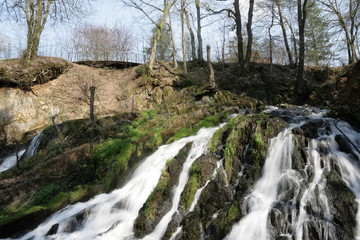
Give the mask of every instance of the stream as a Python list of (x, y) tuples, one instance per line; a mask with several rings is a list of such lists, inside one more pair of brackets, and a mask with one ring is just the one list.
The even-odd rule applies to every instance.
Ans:
[[(325, 116), (327, 111), (312, 108), (278, 109), (272, 106), (264, 112), (284, 119), (290, 124), (269, 141), (266, 157), (259, 178), (247, 189), (243, 199), (237, 207), (241, 213), (241, 219), (227, 223), (225, 227), (228, 231), (222, 235), (222, 239), (233, 240), (302, 239), (306, 240), (315, 239), (333, 240), (338, 239), (360, 239), (360, 213), (359, 209), (360, 197), (360, 133), (345, 122)], [(159, 220), (151, 233), (145, 235), (144, 240), (172, 239), (181, 239), (186, 229), (183, 221), (174, 229), (170, 238), (163, 237), (176, 213), (184, 220), (187, 215), (196, 213), (203, 220), (199, 223), (200, 239), (214, 239), (212, 230), (208, 227), (213, 220), (222, 215), (226, 216), (231, 202), (224, 202), (225, 209), (220, 207), (209, 221), (202, 217), (203, 195), (206, 189), (218, 185), (235, 196), (242, 183), (239, 179), (236, 187), (229, 182), (224, 169), (224, 158), (219, 158), (210, 178), (202, 186), (197, 189), (190, 209), (186, 210), (182, 209), (180, 198), (189, 179), (190, 168), (197, 159), (208, 152), (208, 144), (215, 132), (226, 124), (212, 128), (203, 128), (194, 136), (186, 137), (167, 145), (162, 146), (150, 156), (144, 159), (124, 185), (108, 194), (101, 194), (88, 201), (69, 206), (51, 216), (36, 228), (20, 238), (22, 240), (52, 239), (81, 240), (89, 239), (124, 240), (136, 239), (134, 232), (134, 224), (142, 207), (158, 183), (167, 161), (175, 157), (186, 144), (192, 144), (181, 170), (177, 185), (172, 190), (171, 207)], [(340, 201), (335, 191), (339, 190), (342, 183), (352, 193), (355, 209), (352, 230), (344, 235), (338, 226), (341, 211), (336, 204)], [(243, 155), (247, 155), (249, 146), (247, 143)], [(241, 169), (249, 167), (242, 162)], [(243, 177), (242, 170), (237, 178)], [(339, 181), (333, 187), (334, 180)]]

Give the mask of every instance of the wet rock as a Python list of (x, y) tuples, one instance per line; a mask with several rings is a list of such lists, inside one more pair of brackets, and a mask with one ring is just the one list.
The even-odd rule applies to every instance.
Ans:
[[(176, 231), (178, 227), (182, 225), (182, 221), (184, 217), (185, 216), (181, 213), (184, 211), (178, 211), (174, 213), (166, 231), (162, 239), (166, 240), (171, 238)], [(179, 239), (181, 238), (176, 238)]]
[(70, 233), (75, 232), (79, 225), (79, 224), (76, 218), (70, 218), (72, 219), (68, 220), (65, 226), (63, 231), (67, 233)]
[(332, 221), (335, 226), (336, 234), (337, 239), (354, 239), (354, 231), (356, 224), (356, 214), (358, 206), (357, 205), (354, 194), (349, 190), (345, 183), (341, 178), (338, 172), (331, 170), (328, 176), (327, 181), (326, 193), (327, 193), (330, 209), (333, 217)]
[(157, 185), (151, 194), (142, 208), (140, 209), (138, 218), (136, 219), (134, 227), (135, 236), (140, 238), (153, 231), (156, 226), (162, 218), (171, 208), (172, 194), (172, 190), (178, 183), (179, 176), (183, 165), (187, 157), (189, 151), (191, 147), (191, 143), (190, 143), (180, 150), (178, 154), (174, 159), (170, 160), (166, 168), (163, 172)]
[(348, 144), (346, 138), (342, 135), (337, 135), (336, 134), (335, 139), (339, 146), (339, 150), (346, 153), (350, 154), (352, 152), (351, 149)]
[(47, 217), (49, 213), (47, 210), (39, 209), (38, 210), (31, 213), (22, 217), (20, 215), (19, 218), (14, 220), (10, 222), (1, 224), (0, 229), (0, 238), (6, 238), (11, 237), (15, 238), (20, 236), (25, 233), (25, 232), (35, 228), (37, 226)]
[(187, 240), (201, 239), (202, 231), (201, 223), (199, 213), (197, 212), (191, 212), (185, 216), (182, 223), (183, 223), (183, 232), (182, 239)]
[(50, 229), (46, 235), (47, 236), (55, 235), (57, 233), (59, 226), (59, 224), (54, 224)]
[(294, 149), (292, 153), (292, 168), (297, 170), (300, 171), (305, 167), (307, 160), (307, 156), (305, 151), (307, 144), (307, 140), (303, 131), (301, 128), (294, 128), (292, 131), (295, 137), (295, 145)]
[(324, 122), (323, 121), (322, 119), (312, 119), (314, 120), (309, 120), (307, 124), (305, 124), (300, 127), (302, 130), (305, 137), (313, 139), (317, 137), (318, 135), (318, 129), (323, 127)]

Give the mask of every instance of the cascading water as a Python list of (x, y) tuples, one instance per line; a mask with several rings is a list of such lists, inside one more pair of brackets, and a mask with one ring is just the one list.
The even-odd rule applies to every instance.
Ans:
[[(327, 181), (326, 177), (331, 170), (333, 165), (339, 166), (342, 179), (354, 194), (359, 205), (360, 199), (360, 170), (359, 163), (360, 155), (358, 147), (360, 143), (360, 134), (353, 129), (346, 122), (338, 122), (334, 119), (322, 117), (323, 112), (309, 117), (296, 116), (291, 120), (296, 121), (300, 119), (304, 121), (284, 130), (275, 138), (271, 140), (262, 175), (249, 194), (241, 207), (245, 216), (235, 225), (225, 239), (229, 240), (242, 239), (250, 240), (255, 239), (276, 239), (280, 236), (286, 239), (339, 239), (336, 235), (336, 228), (330, 208), (326, 190)], [(292, 163), (295, 139), (292, 130), (311, 123), (313, 119), (322, 122), (322, 127), (318, 128), (316, 137), (310, 140), (306, 150), (306, 162), (303, 169), (293, 169), (294, 163)], [(350, 153), (340, 152), (336, 136), (345, 136)], [(357, 224), (355, 231), (355, 238), (360, 240), (360, 232), (359, 227), (360, 213), (359, 208), (356, 216)]]
[(18, 160), (23, 160), (31, 157), (35, 154), (40, 143), (41, 135), (42, 137), (42, 132), (40, 132), (32, 139), (28, 147), (10, 155), (3, 160), (1, 165), (0, 166), (0, 173), (5, 171), (15, 166)]
[(194, 142), (192, 147), (184, 164), (181, 172), (179, 178), (179, 182), (174, 191), (172, 199), (172, 207), (161, 220), (156, 227), (152, 233), (142, 239), (146, 240), (154, 240), (161, 239), (165, 232), (169, 223), (171, 220), (173, 215), (178, 208), (179, 203), (181, 194), (184, 189), (189, 177), (189, 171), (192, 165), (196, 159), (206, 152), (208, 142), (215, 131), (209, 133), (207, 138), (205, 138), (201, 141)]
[[(239, 195), (235, 203), (229, 195), (233, 194), (234, 199), (239, 190), (246, 192), (241, 185), (243, 179), (247, 180), (248, 168), (253, 167), (245, 161), (239, 165), (237, 179), (231, 178), (227, 179), (222, 160), (218, 160), (217, 167), (202, 187), (196, 190), (192, 204), (187, 212), (181, 211), (180, 197), (189, 177), (189, 171), (194, 161), (206, 152), (209, 140), (218, 128), (203, 129), (195, 136), (187, 137), (168, 145), (161, 146), (155, 153), (144, 160), (134, 172), (128, 182), (120, 188), (108, 194), (102, 194), (87, 202), (72, 205), (53, 215), (35, 229), (21, 238), (22, 240), (35, 239), (136, 239), (134, 235), (134, 223), (142, 207), (157, 184), (167, 161), (175, 156), (187, 143), (192, 142), (192, 147), (181, 169), (179, 181), (172, 191), (171, 208), (160, 220), (153, 231), (143, 239), (160, 240), (168, 229), (172, 240), (179, 239), (186, 235), (189, 240), (189, 224), (172, 225), (171, 221), (177, 210), (184, 223), (194, 216), (200, 217), (210, 209), (207, 216), (194, 224), (200, 233), (196, 239), (222, 239), (232, 240), (244, 239), (248, 240), (285, 239), (307, 240), (316, 239), (332, 240), (339, 239), (360, 239), (360, 153), (360, 133), (351, 128), (347, 123), (324, 117), (324, 111), (317, 112), (307, 108), (304, 114), (301, 109), (291, 110), (273, 108), (267, 112), (282, 117), (293, 124), (280, 132), (277, 137), (271, 139), (260, 179), (250, 188), (246, 185), (248, 195)], [(242, 218), (228, 230), (219, 237), (213, 238), (211, 226), (231, 217), (230, 209), (241, 209)], [(347, 223), (347, 236), (339, 235), (338, 223), (339, 219), (339, 206), (347, 208), (344, 204), (351, 202), (354, 206), (354, 222)], [(218, 208), (219, 204), (208, 209), (203, 205), (212, 199), (213, 189), (228, 189), (217, 193), (226, 193), (228, 197), (218, 196), (214, 198), (223, 199), (225, 208)], [(342, 205), (336, 205), (331, 187), (336, 188), (340, 185), (344, 188), (350, 199)], [(251, 144), (243, 142), (242, 159), (250, 158)], [(335, 174), (341, 183), (328, 179)], [(48, 236), (49, 231), (56, 234)], [(240, 204), (234, 208), (233, 204)]]
[[(108, 240), (115, 239), (133, 239), (133, 225), (139, 211), (156, 185), (166, 164), (167, 160), (174, 158), (180, 150), (189, 142), (194, 142), (188, 157), (189, 167), (193, 161), (205, 151), (208, 142), (217, 128), (202, 129), (194, 136), (183, 138), (171, 144), (162, 146), (155, 152), (144, 160), (135, 171), (129, 181), (122, 187), (108, 194), (102, 194), (87, 202), (73, 205), (66, 208), (50, 217), (43, 223), (34, 230), (24, 235), (21, 239), (25, 240), (30, 239), (60, 239), (73, 240), (87, 239), (104, 239)], [(57, 232), (54, 236), (46, 236), (50, 229), (56, 226)], [(186, 184), (186, 179), (183, 180)]]
[(22, 159), (25, 159), (29, 158), (35, 154), (40, 144), (40, 142), (43, 131), (41, 131), (32, 139), (29, 145), (26, 149), (25, 153), (23, 154)]
[(0, 173), (5, 171), (15, 166), (18, 158), (19, 158), (23, 155), (26, 150), (27, 149), (23, 149), (16, 153), (14, 153), (4, 158), (1, 164), (0, 165)]
[(269, 239), (267, 228), (267, 217), (273, 203), (276, 199), (277, 193), (277, 182), (283, 172), (289, 170), (291, 167), (291, 157), (293, 146), (293, 136), (291, 133), (291, 127), (281, 132), (276, 138), (272, 139), (270, 145), (265, 163), (263, 175), (255, 186), (253, 191), (250, 195), (246, 197), (246, 204), (243, 206), (248, 213), (238, 224), (234, 226), (232, 230), (226, 239), (236, 239), (240, 236), (244, 239)]

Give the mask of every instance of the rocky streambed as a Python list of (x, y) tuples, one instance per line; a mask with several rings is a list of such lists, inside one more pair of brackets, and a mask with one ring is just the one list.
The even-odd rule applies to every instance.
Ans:
[(54, 215), (20, 239), (42, 239), (46, 236), (58, 239), (90, 239), (94, 238), (107, 239), (236, 239), (242, 237), (249, 239), (355, 239), (358, 235), (358, 203), (360, 188), (359, 154), (360, 133), (344, 122), (324, 116), (325, 112), (312, 108), (298, 107), (294, 109), (274, 109), (258, 114), (238, 110), (237, 115), (225, 114), (212, 128), (202, 129), (195, 135), (191, 137), (169, 139), (169, 144), (161, 147), (142, 161), (129, 174), (113, 192), (96, 196), (91, 200), (73, 205)]

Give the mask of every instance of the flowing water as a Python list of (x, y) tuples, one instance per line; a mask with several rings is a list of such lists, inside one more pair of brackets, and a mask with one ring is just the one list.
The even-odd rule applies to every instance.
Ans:
[[(354, 194), (356, 203), (360, 205), (360, 133), (344, 122), (324, 117), (325, 111), (316, 111), (312, 109), (302, 109), (288, 110), (271, 108), (266, 111), (287, 120), (292, 124), (270, 141), (261, 176), (254, 185), (249, 188), (247, 196), (238, 208), (242, 211), (242, 218), (234, 224), (225, 239), (230, 240), (304, 239), (305, 240), (316, 239), (333, 240), (338, 239), (331, 203), (332, 196), (329, 195), (328, 179), (329, 173), (337, 171), (348, 188)], [(170, 209), (162, 218), (151, 233), (142, 239), (149, 240), (161, 240), (174, 214), (181, 212), (179, 208), (180, 197), (188, 180), (190, 167), (196, 159), (206, 152), (208, 143), (213, 134), (218, 128), (201, 129), (195, 136), (184, 138), (171, 144), (162, 146), (142, 162), (129, 179), (122, 187), (108, 194), (101, 194), (86, 202), (69, 206), (50, 217), (35, 229), (21, 238), (22, 240), (53, 239), (83, 240), (88, 239), (120, 240), (135, 239), (133, 229), (139, 211), (157, 184), (167, 161), (175, 156), (188, 143), (192, 142), (192, 146), (182, 167), (178, 183), (173, 189)], [(194, 212), (203, 192), (211, 181), (216, 181), (217, 174), (223, 174), (227, 182), (222, 160), (219, 160), (211, 178), (196, 192), (189, 211), (185, 213)], [(308, 139), (304, 141), (305, 147), (300, 146), (298, 133), (302, 129), (313, 129)], [(360, 240), (360, 207), (357, 207), (356, 222), (354, 229), (354, 238)], [(186, 229), (180, 224), (174, 231), (170, 239), (181, 239), (181, 235)], [(239, 178), (235, 185), (242, 184), (241, 179), (245, 166), (240, 166)], [(244, 148), (243, 159), (248, 157), (249, 143)], [(219, 209), (212, 216), (212, 220), (217, 219), (223, 209)], [(231, 189), (235, 192), (237, 188), (228, 183), (222, 187)], [(46, 236), (51, 228), (57, 228), (55, 235)], [(199, 222), (202, 235), (206, 239), (201, 221)], [(338, 141), (342, 138), (341, 147)]]
[[(163, 145), (155, 152), (144, 160), (134, 172), (129, 181), (122, 187), (108, 194), (102, 194), (87, 202), (75, 204), (66, 208), (52, 216), (34, 230), (25, 235), (21, 239), (25, 240), (30, 239), (61, 239), (72, 240), (104, 239), (108, 240), (115, 239), (133, 239), (133, 225), (139, 211), (157, 184), (163, 170), (166, 164), (167, 160), (174, 158), (178, 153), (187, 143), (192, 142), (192, 147), (185, 164), (178, 189), (174, 195), (175, 199), (173, 205), (177, 207), (179, 195), (188, 178), (188, 171), (192, 162), (206, 151), (208, 142), (214, 133), (219, 127), (215, 128), (202, 129), (194, 136), (184, 138), (168, 145)], [(57, 234), (50, 236), (46, 236), (50, 229), (57, 225)]]
[(289, 170), (291, 167), (291, 157), (294, 141), (293, 136), (291, 133), (291, 128), (288, 128), (280, 133), (276, 138), (272, 139), (270, 145), (265, 163), (263, 175), (255, 186), (253, 191), (250, 195), (246, 197), (246, 204), (243, 206), (248, 213), (238, 224), (234, 226), (227, 239), (236, 239), (241, 236), (245, 239), (268, 239), (267, 222), (267, 217), (273, 203), (276, 199), (277, 195), (277, 182), (283, 172)]
[[(244, 239), (249, 240), (257, 240), (276, 239), (280, 236), (284, 239), (314, 239), (314, 235), (311, 231), (315, 232), (316, 239), (337, 239), (335, 232), (336, 225), (333, 220), (326, 191), (327, 175), (332, 169), (333, 164), (339, 166), (342, 179), (354, 194), (359, 205), (360, 199), (360, 170), (359, 165), (360, 155), (359, 151), (360, 141), (360, 134), (352, 128), (347, 123), (323, 117), (324, 112), (314, 113), (311, 117), (297, 116), (290, 116), (292, 122), (302, 121), (284, 130), (275, 138), (271, 140), (261, 178), (257, 181), (249, 195), (245, 197), (244, 203), (241, 207), (245, 216), (236, 224), (232, 228), (230, 233), (226, 236), (226, 240)], [(314, 119), (322, 122), (322, 126), (317, 129), (317, 137), (310, 140), (306, 149), (306, 163), (304, 169), (293, 169), (293, 152), (295, 148), (295, 140), (292, 129), (311, 123)], [(339, 150), (339, 146), (336, 140), (336, 136), (343, 136), (351, 153), (345, 153)], [(360, 240), (360, 229), (359, 224), (360, 212), (359, 209), (356, 216), (357, 224), (355, 231), (355, 238)]]
[(5, 158), (2, 162), (0, 166), (0, 173), (12, 168), (13, 167), (15, 166), (18, 160), (23, 160), (31, 157), (35, 154), (40, 143), (41, 135), (42, 137), (42, 132), (40, 132), (32, 139), (28, 147), (10, 155)]
[(17, 159), (20, 159), (22, 155), (23, 155), (26, 150), (27, 149), (23, 149), (16, 153), (14, 153), (4, 158), (1, 164), (0, 165), (0, 173), (12, 168), (13, 167), (16, 165)]

